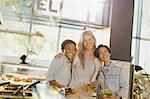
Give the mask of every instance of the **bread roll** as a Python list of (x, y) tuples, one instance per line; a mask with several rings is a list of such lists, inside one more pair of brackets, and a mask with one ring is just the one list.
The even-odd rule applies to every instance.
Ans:
[(21, 81), (20, 77), (14, 77), (14, 81), (19, 82)]
[(32, 82), (32, 78), (28, 78), (27, 77), (26, 82)]
[(22, 82), (26, 82), (26, 79), (24, 78), (22, 78)]

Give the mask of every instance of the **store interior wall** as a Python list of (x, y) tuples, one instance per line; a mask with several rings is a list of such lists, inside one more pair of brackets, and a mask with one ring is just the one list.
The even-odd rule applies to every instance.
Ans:
[(134, 0), (113, 0), (112, 12), (111, 27), (111, 33), (110, 44), (112, 55), (112, 59), (118, 60), (129, 61), (130, 63), (131, 59), (131, 50), (132, 34), (133, 19), (134, 5)]

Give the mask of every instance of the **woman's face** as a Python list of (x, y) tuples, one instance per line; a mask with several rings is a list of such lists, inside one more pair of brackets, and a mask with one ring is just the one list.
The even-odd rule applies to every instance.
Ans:
[(83, 45), (86, 50), (90, 50), (94, 48), (95, 42), (94, 38), (90, 35), (85, 35), (83, 39)]
[(72, 61), (76, 53), (76, 46), (72, 43), (70, 43), (66, 45), (64, 50), (65, 54), (69, 59), (71, 61)]
[(108, 48), (102, 47), (99, 49), (99, 56), (100, 60), (103, 60), (101, 61), (106, 62), (110, 60), (110, 57), (111, 55), (107, 49)]

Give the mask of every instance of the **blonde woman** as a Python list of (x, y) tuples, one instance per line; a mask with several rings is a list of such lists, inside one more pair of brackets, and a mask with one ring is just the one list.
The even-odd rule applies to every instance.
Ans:
[(94, 81), (96, 78), (97, 73), (100, 66), (100, 62), (99, 61), (94, 55), (94, 51), (96, 47), (96, 40), (92, 32), (90, 31), (86, 31), (82, 33), (79, 44), (78, 45), (78, 51), (76, 56), (74, 60), (73, 66), (72, 79), (70, 85), (71, 86), (78, 88), (80, 91), (84, 90), (84, 86), (88, 83)]

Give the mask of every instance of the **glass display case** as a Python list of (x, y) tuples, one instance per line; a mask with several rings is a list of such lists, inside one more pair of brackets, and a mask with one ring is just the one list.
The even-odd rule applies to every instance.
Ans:
[[(52, 99), (50, 98), (56, 99), (60, 98), (61, 99), (66, 99), (65, 96), (62, 95), (56, 90), (51, 87), (47, 87), (47, 85), (45, 79), (46, 76), (45, 76), (48, 70), (48, 68), (46, 67), (42, 67), (29, 64), (20, 64), (14, 63), (2, 62), (1, 65), (1, 70), (2, 76), (1, 74), (2, 80), (1, 82), (0, 80), (0, 84), (3, 82), (9, 82), (9, 84), (3, 85), (2, 86), (0, 85), (0, 89), (6, 89), (6, 88), (11, 85), (15, 86), (19, 86), (19, 87), (14, 87), (18, 89), (16, 91), (22, 86), (24, 86), (24, 88), (29, 85), (39, 81), (41, 82), (32, 87), (32, 91), (33, 92), (26, 92), (26, 90), (22, 89), (21, 90), (19, 93), (14, 95), (14, 91), (11, 91), (11, 93), (9, 89), (9, 94), (8, 92), (6, 93), (6, 91), (7, 90), (0, 90), (0, 98), (15, 98), (20, 99), (24, 98), (29, 99), (47, 99), (45, 98)], [(31, 88), (28, 88), (29, 91)], [(6, 95), (4, 94), (8, 94), (7, 95)], [(24, 93), (26, 94), (23, 94)]]
[[(3, 76), (1, 76), (3, 80), (16, 81), (16, 76), (18, 80), (17, 82), (21, 82), (19, 81), (24, 82), (30, 82), (28, 81), (27, 80), (27, 78), (31, 78), (33, 80), (37, 80), (44, 81), (46, 76), (46, 74), (48, 70), (48, 68), (46, 67), (34, 66), (30, 64), (22, 64), (10, 63), (2, 62), (1, 65), (1, 75)], [(25, 80), (26, 78), (26, 81)]]

